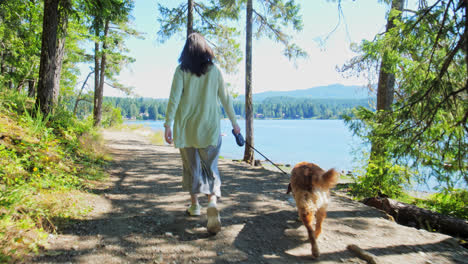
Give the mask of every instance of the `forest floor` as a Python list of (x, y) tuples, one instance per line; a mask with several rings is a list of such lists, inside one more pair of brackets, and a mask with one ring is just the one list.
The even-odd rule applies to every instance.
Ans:
[[(259, 167), (250, 167), (243, 163), (220, 159), (219, 166), (222, 179), (222, 197), (218, 204), (221, 211), (222, 231), (215, 236), (207, 234), (205, 209), (201, 217), (188, 217), (185, 212), (189, 202), (189, 195), (181, 189), (181, 162), (178, 150), (170, 146), (157, 146), (150, 143), (143, 135), (130, 131), (107, 131), (102, 132), (114, 160), (109, 167), (110, 179), (93, 190), (95, 194), (90, 202), (93, 209), (85, 218), (76, 220), (49, 237), (48, 246), (38, 255), (26, 261), (30, 263), (248, 263), (368, 263), (346, 248), (352, 243), (375, 255), (378, 263), (411, 263), (415, 264), (446, 263), (468, 263), (468, 250), (458, 245), (457, 240), (449, 236), (399, 225), (389, 220), (385, 213), (347, 198), (343, 193), (333, 192), (322, 234), (317, 241), (322, 255), (316, 261), (309, 256), (311, 252), (306, 229), (298, 219), (292, 196), (285, 194), (289, 179), (284, 174)], [(201, 200), (202, 206), (206, 206), (206, 200), (204, 196)]]

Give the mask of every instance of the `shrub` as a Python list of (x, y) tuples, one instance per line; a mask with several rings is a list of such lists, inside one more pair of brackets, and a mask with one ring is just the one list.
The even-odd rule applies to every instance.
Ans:
[(67, 110), (57, 107), (53, 114), (45, 117), (39, 112), (34, 112), (34, 101), (12, 90), (0, 91), (0, 262), (17, 261), (28, 252), (36, 252), (45, 241), (48, 231), (54, 230), (57, 224), (65, 221), (71, 217), (78, 217), (87, 211), (87, 207), (84, 202), (80, 204), (75, 198), (85, 194), (81, 190), (90, 185), (92, 180), (97, 180), (105, 177), (103, 166), (107, 159), (98, 135), (92, 126), (92, 122), (78, 120)]
[(102, 121), (101, 123), (103, 127), (108, 128), (106, 127), (111, 127), (115, 126), (120, 125), (123, 123), (123, 118), (121, 114), (120, 108), (115, 108), (109, 103), (105, 103), (103, 106)]
[(468, 220), (468, 191), (463, 189), (453, 189), (438, 193), (433, 194), (426, 199), (421, 201), (421, 205), (431, 210), (437, 211), (444, 214), (450, 215)]

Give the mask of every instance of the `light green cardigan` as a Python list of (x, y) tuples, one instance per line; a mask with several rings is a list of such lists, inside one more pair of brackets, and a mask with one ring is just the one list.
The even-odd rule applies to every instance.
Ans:
[(201, 148), (205, 148), (209, 146), (216, 146), (220, 135), (220, 123), (221, 115), (220, 102), (222, 105), (233, 126), (237, 124), (231, 96), (226, 89), (222, 75), (218, 67), (214, 65), (210, 66), (207, 73), (199, 77), (187, 71), (182, 71), (179, 64), (174, 75), (169, 99), (166, 112), (165, 126), (171, 126), (173, 121), (173, 133), (174, 143), (176, 148), (186, 148), (190, 147)]

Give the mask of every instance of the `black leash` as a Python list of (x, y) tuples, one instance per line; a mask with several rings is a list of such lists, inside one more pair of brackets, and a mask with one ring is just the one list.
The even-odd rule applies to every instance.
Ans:
[(289, 174), (284, 171), (273, 162), (264, 155), (263, 154), (248, 143), (245, 141), (241, 133), (237, 134), (234, 133), (234, 130), (232, 130), (232, 132), (236, 140), (236, 142), (239, 146), (243, 146), (244, 144), (245, 143), (248, 147), (253, 149), (254, 150), (259, 154), (262, 156), (273, 165), (286, 175), (290, 176), (289, 175)]

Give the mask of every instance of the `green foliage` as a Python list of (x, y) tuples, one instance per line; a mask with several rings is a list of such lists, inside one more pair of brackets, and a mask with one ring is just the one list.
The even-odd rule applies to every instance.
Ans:
[(105, 177), (102, 167), (105, 163), (106, 157), (98, 144), (91, 123), (76, 120), (71, 113), (63, 109), (56, 109), (55, 113), (47, 117), (43, 117), (40, 112), (34, 114), (34, 102), (27, 97), (10, 90), (0, 89), (0, 209), (0, 260), (17, 260), (24, 254), (31, 251), (35, 252), (45, 241), (47, 231), (53, 231), (57, 223), (53, 219), (64, 219), (78, 216), (87, 211), (87, 206), (81, 205), (77, 198), (81, 193), (72, 190), (79, 190), (89, 185), (91, 180), (95, 180)]
[(81, 9), (84, 10), (85, 14), (91, 18), (86, 22), (90, 23), (90, 27), (91, 33), (98, 37), (104, 37), (104, 30), (106, 21), (110, 21), (116, 24), (124, 23), (128, 22), (129, 16), (130, 11), (133, 9), (134, 3), (132, 0), (101, 0), (97, 1), (83, 1), (82, 4)]
[(307, 57), (307, 53), (296, 44), (291, 42), (292, 37), (285, 33), (285, 28), (290, 27), (290, 29), (297, 31), (301, 31), (303, 27), (302, 21), (302, 17), (300, 14), (300, 6), (293, 0), (289, 0), (285, 1), (281, 0), (277, 0), (273, 1), (257, 1), (262, 8), (255, 8), (254, 14), (256, 23), (256, 31), (255, 36), (258, 38), (264, 35), (273, 40), (280, 43), (284, 46), (283, 54), (289, 59), (303, 58)]
[(83, 9), (86, 15), (85, 20), (88, 25), (93, 38), (90, 38), (94, 45), (94, 53), (92, 56), (94, 59), (94, 109), (93, 114), (95, 127), (102, 125), (102, 105), (104, 85), (106, 83), (115, 88), (128, 93), (132, 90), (130, 87), (126, 87), (117, 81), (116, 77), (120, 72), (124, 66), (135, 61), (134, 59), (126, 55), (129, 51), (125, 44), (125, 39), (131, 36), (139, 36), (138, 32), (130, 27), (131, 14), (134, 4), (134, 0), (104, 0), (96, 1), (83, 1)]
[[(398, 198), (402, 202), (415, 205), (421, 208), (437, 212), (443, 214), (448, 215), (462, 219), (468, 220), (468, 191), (465, 189), (445, 189), (444, 191), (436, 193), (429, 194), (423, 193), (423, 198), (415, 198), (408, 194), (404, 194)], [(419, 197), (422, 195), (418, 195)]]
[(42, 13), (43, 5), (42, 1), (36, 3), (32, 1), (18, 0), (3, 1), (0, 5), (0, 53), (2, 57), (2, 73), (0, 76), (0, 85), (5, 87), (7, 83), (10, 87), (21, 87), (25, 86), (28, 80), (33, 80), (37, 79), (40, 56), (42, 21)]
[[(242, 59), (242, 54), (239, 42), (236, 40), (240, 34), (238, 23), (240, 17), (241, 10), (244, 6), (246, 1), (225, 0), (212, 0), (208, 1), (193, 1), (194, 15), (193, 30), (202, 34), (210, 41), (214, 49), (216, 58), (221, 67), (227, 72), (233, 72)], [(298, 45), (291, 42), (292, 37), (285, 33), (287, 28), (297, 31), (302, 30), (302, 18), (299, 13), (300, 9), (299, 5), (293, 0), (285, 1), (281, 0), (273, 1), (257, 1), (259, 7), (254, 9), (256, 36), (258, 38), (265, 36), (277, 42), (281, 43), (284, 47), (283, 53), (289, 59), (293, 59), (308, 56)], [(187, 20), (187, 1), (184, 1), (176, 7), (170, 9), (158, 3), (158, 10), (159, 12), (158, 21), (160, 25), (160, 29), (157, 33), (160, 42), (165, 42), (174, 35), (185, 36)]]
[[(253, 104), (253, 113), (256, 118), (298, 119), (341, 119), (343, 115), (352, 115), (351, 109), (360, 106), (368, 106), (368, 99), (355, 100), (353, 99), (310, 99), (279, 96), (281, 97), (272, 97), (264, 99), (262, 102)], [(244, 102), (234, 101), (233, 106), (237, 115), (245, 116), (245, 111)]]
[(106, 128), (107, 127), (111, 127), (115, 126), (120, 125), (123, 123), (123, 119), (121, 114), (121, 110), (118, 108), (113, 107), (110, 103), (105, 103), (103, 106), (102, 126)]
[[(368, 99), (309, 99), (289, 97), (273, 97), (267, 98), (259, 103), (254, 103), (253, 108), (257, 118), (299, 119), (305, 118), (310, 119), (338, 119), (345, 115), (352, 115), (352, 109), (359, 106), (368, 106)], [(106, 97), (104, 101), (121, 110), (122, 116), (131, 119), (141, 119), (160, 120), (164, 119), (167, 104), (167, 100), (144, 98), (128, 98)], [(233, 104), (236, 115), (245, 116), (245, 109), (244, 102), (235, 100)]]
[[(76, 122), (76, 120), (85, 120), (83, 124), (93, 123), (91, 119), (93, 108), (91, 95), (87, 94), (89, 95), (82, 96), (81, 99), (86, 98), (86, 100), (82, 100), (82, 103), (79, 104), (77, 108), (76, 116), (74, 117), (72, 112), (74, 108), (75, 103), (77, 99), (75, 96), (63, 97), (62, 100), (62, 105), (57, 108), (57, 114), (61, 113), (60, 114), (68, 116), (65, 120), (73, 120), (70, 122)], [(101, 123), (102, 127), (108, 127), (117, 126), (123, 123), (123, 117), (121, 113), (122, 109), (121, 108), (112, 106), (112, 104), (109, 100), (105, 98), (104, 100), (102, 112), (102, 119)]]
[(356, 184), (352, 185), (351, 189), (351, 193), (358, 198), (385, 196), (392, 198), (398, 198), (404, 195), (404, 189), (410, 185), (410, 180), (413, 175), (414, 174), (404, 166), (391, 163), (387, 157), (381, 156), (380, 158), (371, 160), (368, 164), (364, 164), (364, 168), (363, 171), (355, 171), (354, 175), (354, 180)]
[[(194, 1), (193, 6), (194, 21), (193, 22), (193, 30), (204, 35), (207, 40), (212, 44), (216, 59), (220, 66), (227, 72), (234, 72), (242, 57), (239, 43), (235, 39), (241, 34), (236, 25), (229, 21), (239, 19), (240, 5), (233, 0), (212, 0), (207, 3), (204, 1)], [(175, 35), (186, 36), (187, 14), (187, 1), (183, 1), (181, 4), (174, 8), (169, 8), (162, 5), (158, 4), (159, 15), (157, 19), (160, 25), (160, 29), (157, 33), (159, 41), (163, 43)]]
[(468, 191), (463, 189), (454, 189), (450, 190), (446, 190), (445, 192), (433, 194), (426, 199), (417, 201), (419, 204), (427, 208), (441, 213), (468, 220)]
[[(13, 1), (5, 1), (0, 6), (0, 56), (2, 57), (1, 64), (0, 87), (7, 87), (21, 91), (27, 88), (31, 98), (35, 96), (35, 86), (37, 86), (40, 60), (43, 11), (43, 1), (11, 0)], [(67, 33), (67, 37), (65, 43), (65, 53), (61, 73), (59, 94), (69, 95), (75, 86), (78, 73), (78, 69), (77, 64), (81, 62), (86, 61), (87, 57), (82, 55), (85, 53), (83, 48), (79, 47), (79, 42), (86, 37), (84, 24), (80, 22), (80, 17), (75, 14), (80, 14), (74, 8), (70, 7), (70, 13)], [(70, 1), (70, 3), (75, 3), (78, 1)]]
[(163, 131), (159, 131), (155, 132), (150, 131), (151, 134), (150, 134), (149, 138), (150, 142), (156, 145), (165, 145), (164, 133)]
[(68, 24), (67, 35), (65, 46), (65, 52), (60, 79), (60, 86), (59, 101), (60, 101), (69, 96), (73, 96), (75, 93), (74, 88), (76, 87), (78, 80), (78, 76), (80, 75), (79, 64), (89, 62), (91, 59), (82, 44), (90, 37), (86, 26), (83, 22), (82, 12), (76, 12), (74, 16), (70, 16)]
[(8, 110), (13, 112), (22, 113), (25, 111), (25, 104), (33, 102), (32, 101), (32, 99), (28, 99), (28, 97), (23, 93), (19, 93), (6, 90), (1, 88), (3, 86), (0, 86), (0, 92), (2, 92), (2, 98), (5, 99), (0, 101), (0, 108), (4, 111)]
[[(466, 31), (463, 13), (466, 7), (460, 8), (452, 1), (447, 2), (437, 1), (431, 6), (423, 6), (412, 15), (405, 16), (400, 20), (394, 20), (395, 26), (385, 34), (377, 36), (373, 41), (363, 41), (357, 50), (362, 55), (352, 60), (344, 69), (352, 69), (358, 74), (370, 72), (384, 59), (388, 62), (384, 70), (395, 75), (397, 83), (395, 90), (395, 100), (391, 110), (374, 113), (360, 108), (355, 114), (356, 120), (348, 119), (348, 123), (355, 134), (360, 136), (366, 143), (381, 144), (386, 151), (385, 157), (388, 162), (377, 162), (370, 157), (369, 164), (380, 166), (379, 170), (384, 170), (390, 163), (419, 172), (411, 176), (412, 180), (420, 182), (434, 177), (439, 184), (439, 190), (452, 189), (463, 180), (465, 187), (468, 183), (468, 166), (466, 156), (468, 152), (467, 120), (468, 116), (468, 81), (466, 53), (463, 48)], [(374, 174), (371, 168), (364, 173), (370, 177)], [(398, 15), (393, 11), (390, 16)], [(399, 184), (398, 180), (393, 184)]]

